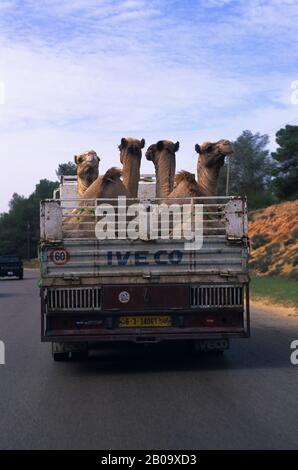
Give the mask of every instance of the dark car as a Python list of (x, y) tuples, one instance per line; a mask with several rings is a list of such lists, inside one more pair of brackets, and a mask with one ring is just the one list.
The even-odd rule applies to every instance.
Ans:
[(0, 277), (11, 277), (15, 276), (19, 278), (19, 279), (23, 279), (23, 263), (21, 259), (17, 256), (0, 256)]

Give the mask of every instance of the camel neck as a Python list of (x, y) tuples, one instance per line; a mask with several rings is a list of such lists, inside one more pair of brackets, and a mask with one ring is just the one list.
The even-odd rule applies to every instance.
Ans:
[(79, 176), (78, 175), (77, 182), (77, 192), (79, 197), (83, 197), (83, 196), (85, 192), (89, 187), (96, 179), (98, 175), (98, 171), (96, 175), (95, 173), (92, 177), (86, 178), (82, 178)]
[(138, 156), (127, 154), (123, 160), (123, 181), (124, 185), (132, 198), (137, 198), (138, 194), (138, 190), (140, 177), (140, 166), (141, 160)]
[(197, 169), (198, 176), (197, 174), (198, 183), (202, 196), (217, 196), (217, 189), (219, 172), (219, 168), (215, 167), (211, 168), (208, 168), (202, 164), (199, 159)]
[(156, 176), (156, 197), (159, 198), (167, 197), (172, 191), (174, 186), (174, 181), (176, 166), (175, 156), (167, 154), (163, 154), (161, 151), (161, 154), (156, 156), (155, 164)]

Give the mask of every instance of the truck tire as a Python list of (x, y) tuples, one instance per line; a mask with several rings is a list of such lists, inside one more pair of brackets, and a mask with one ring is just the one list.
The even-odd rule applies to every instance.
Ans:
[(65, 352), (53, 352), (52, 355), (54, 361), (57, 362), (64, 362), (69, 360), (69, 353)]
[(88, 359), (88, 350), (84, 351), (81, 351), (71, 352), (71, 359), (75, 361), (79, 361)]
[(211, 340), (207, 340), (206, 345), (206, 347), (204, 347), (204, 341), (196, 340), (192, 341), (190, 344), (193, 353), (196, 354), (206, 353), (209, 355), (218, 356), (222, 356), (224, 353), (229, 347), (229, 340), (214, 340), (215, 345), (214, 346), (210, 345)]

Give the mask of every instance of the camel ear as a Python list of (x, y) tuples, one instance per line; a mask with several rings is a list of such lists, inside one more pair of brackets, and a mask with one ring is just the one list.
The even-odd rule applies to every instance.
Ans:
[(180, 144), (178, 140), (175, 145), (175, 152), (177, 152), (179, 150)]
[(157, 142), (156, 147), (157, 145), (157, 150), (160, 151), (162, 151), (164, 147), (164, 144), (162, 140), (161, 140)]
[(141, 149), (144, 148), (145, 144), (145, 139), (141, 139), (140, 143), (140, 147)]
[(195, 150), (199, 155), (201, 152), (201, 148), (199, 144), (195, 144)]
[(97, 158), (98, 162), (101, 160), (97, 155)]
[(123, 137), (121, 140), (121, 145), (119, 146), (120, 150), (122, 148), (126, 148), (127, 146), (127, 142), (126, 138)]
[(77, 165), (78, 164), (77, 157), (78, 159), (77, 155), (74, 155), (74, 161)]

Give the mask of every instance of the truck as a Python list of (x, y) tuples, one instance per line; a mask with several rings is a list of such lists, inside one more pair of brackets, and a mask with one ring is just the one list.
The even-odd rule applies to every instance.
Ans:
[[(222, 353), (229, 348), (230, 338), (248, 338), (250, 334), (249, 293), (249, 275), (248, 268), (249, 246), (247, 222), (247, 205), (245, 197), (229, 196), (191, 198), (191, 213), (195, 206), (200, 206), (203, 214), (202, 225), (202, 242), (199, 249), (195, 249), (183, 239), (154, 237), (102, 239), (87, 231), (84, 237), (80, 231), (70, 237), (67, 228), (70, 212), (78, 209), (75, 177), (62, 177), (60, 187), (52, 199), (42, 201), (40, 208), (40, 239), (39, 254), (41, 274), (40, 288), (41, 306), (41, 341), (52, 343), (52, 354), (55, 361), (63, 361), (75, 357), (86, 357), (93, 346), (100, 344), (125, 342), (144, 343), (157, 343), (163, 341), (184, 341), (189, 343), (194, 350)], [(160, 202), (155, 199), (155, 178), (151, 175), (143, 175), (140, 182), (139, 201), (147, 208)], [(90, 221), (90, 213), (96, 220), (97, 208), (103, 201), (97, 200), (89, 201), (79, 209), (80, 219), (87, 210), (86, 226)], [(116, 201), (108, 201), (116, 206)]]
[(23, 263), (20, 257), (15, 255), (7, 255), (5, 256), (0, 256), (0, 277), (18, 277), (18, 279), (22, 280), (24, 275), (23, 270)]

